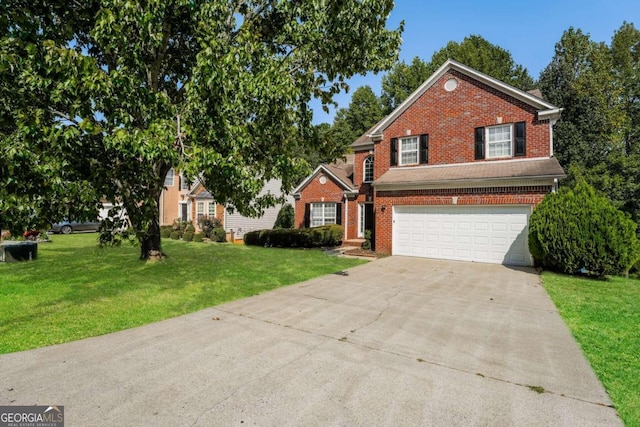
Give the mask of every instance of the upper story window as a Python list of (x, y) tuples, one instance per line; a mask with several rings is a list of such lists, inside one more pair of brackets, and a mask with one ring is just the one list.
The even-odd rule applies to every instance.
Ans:
[(400, 139), (400, 165), (418, 164), (418, 137), (409, 137)]
[(497, 126), (486, 128), (487, 134), (487, 158), (504, 157), (512, 157), (512, 125), (504, 125), (502, 126)]
[(189, 190), (190, 188), (190, 183), (188, 179), (184, 175), (180, 175), (180, 189), (183, 190)]
[(172, 167), (167, 173), (167, 174), (165, 177), (164, 186), (169, 187), (174, 185), (174, 170)]
[(480, 127), (475, 129), (475, 159), (517, 157), (526, 155), (526, 122), (517, 122), (512, 124), (500, 125), (488, 127)]
[(427, 164), (429, 160), (429, 134), (421, 134), (423, 135), (391, 139), (390, 156), (390, 166), (405, 165)]
[(365, 158), (363, 165), (363, 174), (364, 174), (363, 178), (363, 182), (368, 183), (372, 182), (374, 178), (374, 160), (373, 156), (369, 156)]

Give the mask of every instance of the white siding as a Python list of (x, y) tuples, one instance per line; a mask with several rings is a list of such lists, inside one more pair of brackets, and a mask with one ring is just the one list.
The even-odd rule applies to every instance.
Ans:
[[(259, 218), (251, 218), (245, 217), (236, 212), (231, 214), (225, 210), (225, 228), (227, 232), (234, 231), (236, 239), (242, 238), (244, 233), (255, 230), (272, 229), (282, 205), (278, 205), (275, 207), (266, 209), (264, 215)], [(266, 183), (260, 195), (266, 194), (269, 192), (277, 196), (282, 194), (280, 188), (282, 183), (278, 180), (272, 180)], [(287, 202), (294, 206), (294, 199), (290, 194), (287, 198)]]

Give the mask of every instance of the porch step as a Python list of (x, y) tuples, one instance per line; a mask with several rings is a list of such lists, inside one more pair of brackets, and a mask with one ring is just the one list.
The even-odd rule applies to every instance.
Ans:
[(363, 239), (349, 239), (344, 241), (343, 240), (342, 247), (358, 247), (358, 248), (362, 247), (362, 244), (367, 240)]

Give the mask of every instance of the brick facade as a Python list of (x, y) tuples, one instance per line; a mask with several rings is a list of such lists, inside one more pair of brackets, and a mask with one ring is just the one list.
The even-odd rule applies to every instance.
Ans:
[[(295, 225), (298, 229), (306, 227), (305, 220), (305, 205), (308, 203), (324, 202), (329, 203), (344, 203), (344, 188), (335, 180), (329, 174), (325, 174), (321, 171), (313, 177), (304, 189), (304, 197), (296, 200), (294, 209), (295, 213)], [(342, 223), (344, 224), (345, 207), (343, 204), (342, 211)], [(322, 185), (321, 178), (325, 178), (326, 182)], [(351, 211), (348, 216), (351, 217)]]
[[(551, 127), (550, 119), (538, 120), (539, 110), (555, 111), (550, 104), (542, 103), (523, 96), (514, 90), (497, 85), (461, 67), (451, 66), (443, 74), (394, 119), (388, 118), (384, 129), (376, 129), (376, 134), (382, 134), (382, 139), (368, 145), (358, 144), (353, 159), (353, 183), (358, 189), (358, 196), (349, 202), (348, 215), (343, 221), (349, 239), (357, 238), (358, 229), (358, 204), (374, 201), (375, 248), (378, 253), (392, 253), (393, 207), (407, 205), (523, 205), (536, 206), (553, 187), (553, 178), (548, 179), (548, 185), (533, 184), (520, 186), (488, 180), (472, 188), (457, 188), (461, 185), (453, 185), (449, 188), (439, 188), (404, 189), (400, 186), (392, 191), (383, 185), (376, 187), (375, 182), (392, 168), (426, 167), (440, 165), (493, 162), (547, 158), (552, 156)], [(524, 156), (475, 160), (475, 128), (512, 124), (524, 121), (526, 133), (526, 152)], [(391, 166), (391, 139), (428, 134), (428, 163), (419, 165)], [(316, 176), (300, 192), (300, 197), (296, 204), (296, 226), (304, 226), (305, 203), (320, 201), (344, 202), (344, 189), (335, 183), (320, 185)], [(370, 155), (374, 156), (374, 184), (363, 183), (364, 161)], [(453, 78), (457, 84), (454, 90), (446, 90), (444, 84)], [(512, 142), (515, 131), (512, 126)], [(516, 153), (513, 145), (511, 155)]]

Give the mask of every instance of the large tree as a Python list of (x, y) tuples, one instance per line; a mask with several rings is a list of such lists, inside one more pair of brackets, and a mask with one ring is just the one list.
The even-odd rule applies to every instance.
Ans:
[(594, 41), (579, 29), (569, 28), (562, 36), (555, 49), (555, 55), (540, 76), (540, 88), (550, 102), (564, 109), (562, 116), (554, 128), (554, 151), (559, 160), (568, 172), (569, 178), (563, 181), (564, 185), (572, 185), (578, 178), (582, 177), (603, 193), (619, 207), (632, 215), (636, 221), (640, 218), (640, 113), (640, 33), (632, 24), (624, 23), (614, 36), (611, 45)]
[(346, 152), (351, 144), (359, 137), (376, 123), (383, 117), (382, 106), (380, 99), (376, 96), (370, 86), (361, 86), (353, 93), (350, 104), (347, 108), (342, 108), (337, 111), (335, 119), (328, 136), (335, 145), (342, 148), (342, 152)]
[(515, 62), (509, 51), (491, 43), (479, 35), (471, 35), (464, 38), (462, 42), (451, 41), (444, 47), (434, 53), (429, 62), (425, 62), (416, 56), (410, 64), (403, 62), (398, 63), (382, 80), (382, 101), (387, 115), (394, 109), (445, 62), (449, 59), (453, 59), (486, 74), (523, 90), (531, 90), (534, 86), (534, 81), (525, 68)]
[[(98, 0), (82, 2), (5, 0), (0, 6), (0, 97), (0, 151), (11, 154), (11, 162), (1, 161), (0, 219), (14, 230), (39, 225), (62, 213), (86, 217), (102, 196), (125, 207), (144, 259), (161, 254), (158, 211), (164, 176), (173, 167), (201, 180), (220, 203), (229, 204), (244, 214), (255, 214), (276, 202), (271, 196), (256, 198), (264, 183), (271, 178), (282, 178), (284, 190), (290, 190), (301, 170), (308, 168), (303, 154), (313, 132), (309, 102), (314, 96), (329, 104), (333, 95), (345, 88), (345, 79), (359, 73), (389, 69), (397, 58), (401, 30), (387, 30), (384, 25), (393, 5), (393, 0), (337, 1), (323, 0), (156, 0), (152, 1)], [(35, 173), (44, 186), (24, 184)], [(64, 193), (67, 199), (55, 199)]]

